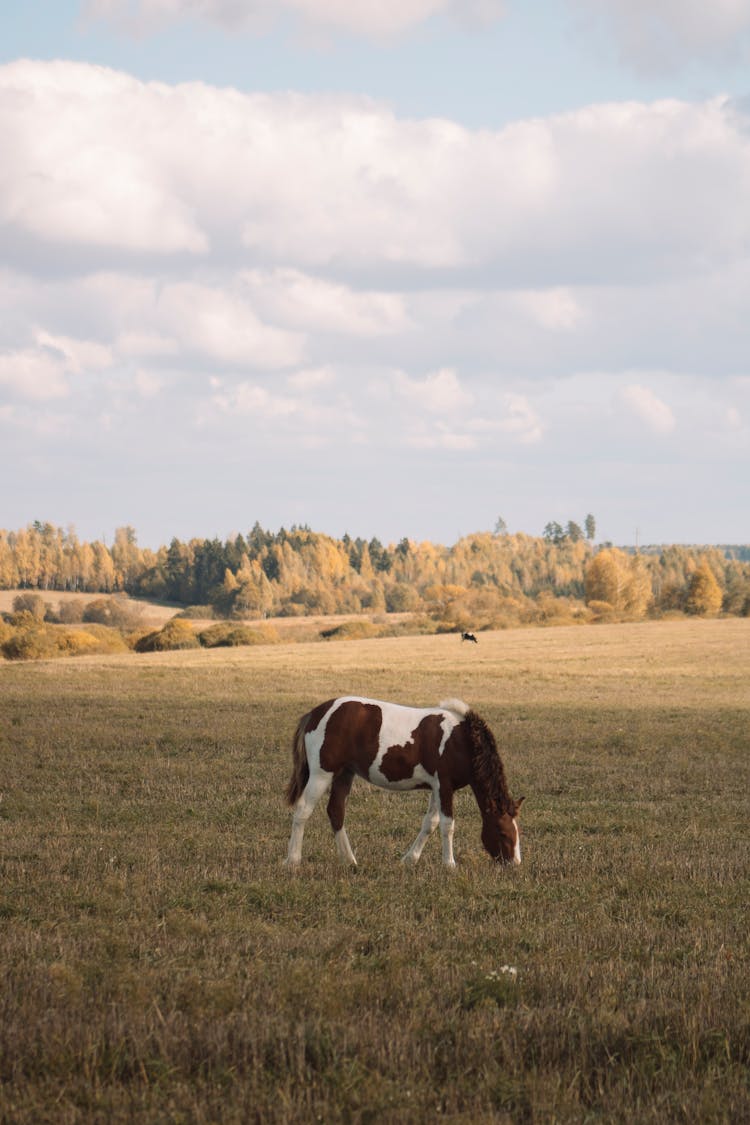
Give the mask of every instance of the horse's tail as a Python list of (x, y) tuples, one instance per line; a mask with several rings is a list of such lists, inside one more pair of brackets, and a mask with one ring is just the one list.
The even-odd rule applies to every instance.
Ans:
[(306, 714), (299, 721), (295, 734), (292, 747), (292, 757), (293, 761), (292, 774), (286, 790), (286, 799), (290, 806), (295, 805), (302, 793), (307, 783), (309, 776), (309, 769), (304, 740), (308, 720), (310, 715)]

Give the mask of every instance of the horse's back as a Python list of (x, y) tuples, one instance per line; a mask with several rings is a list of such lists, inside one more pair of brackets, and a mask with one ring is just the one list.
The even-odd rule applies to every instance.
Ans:
[(431, 784), (437, 773), (443, 749), (455, 726), (461, 721), (463, 705), (458, 701), (432, 708), (418, 708), (357, 696), (342, 696), (310, 712), (305, 741), (308, 752), (325, 772), (336, 774), (348, 770), (383, 788), (398, 789), (421, 787)]

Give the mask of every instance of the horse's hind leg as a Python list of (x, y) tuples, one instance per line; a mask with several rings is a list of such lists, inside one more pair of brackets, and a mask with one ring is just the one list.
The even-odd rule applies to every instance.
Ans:
[(438, 801), (435, 792), (431, 791), (427, 810), (419, 834), (402, 858), (402, 862), (413, 865), (417, 863), (427, 840), (437, 826), (439, 818)]
[(339, 857), (344, 862), (356, 867), (356, 859), (354, 855), (344, 826), (345, 806), (354, 778), (354, 773), (350, 771), (344, 771), (335, 777), (328, 802), (327, 811), (334, 834), (335, 843)]
[(319, 800), (327, 791), (331, 783), (331, 775), (320, 772), (311, 773), (307, 783), (295, 806), (286, 862), (288, 866), (295, 867), (301, 863), (301, 851), (305, 825)]

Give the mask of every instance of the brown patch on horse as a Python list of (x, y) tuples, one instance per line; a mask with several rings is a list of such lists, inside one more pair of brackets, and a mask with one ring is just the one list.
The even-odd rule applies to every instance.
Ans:
[(425, 716), (411, 733), (410, 741), (400, 746), (391, 746), (384, 755), (379, 768), (388, 781), (395, 782), (406, 780), (412, 777), (416, 766), (421, 765), (431, 776), (437, 773), (440, 757), (438, 751), (442, 737), (442, 716), (438, 714), (430, 714)]
[(456, 790), (464, 787), (471, 782), (472, 777), (471, 760), (471, 744), (468, 731), (464, 719), (454, 727), (446, 741), (441, 758), (439, 758), (440, 766), (439, 772), (445, 779), (450, 778), (452, 788)]
[(333, 831), (336, 832), (343, 828), (346, 803), (355, 775), (353, 770), (345, 770), (336, 776), (333, 782), (327, 807), (327, 811)]
[(320, 756), (321, 767), (328, 772), (336, 774), (347, 767), (363, 777), (368, 777), (369, 767), (377, 756), (379, 735), (382, 723), (382, 711), (379, 704), (348, 700), (337, 707), (328, 720)]

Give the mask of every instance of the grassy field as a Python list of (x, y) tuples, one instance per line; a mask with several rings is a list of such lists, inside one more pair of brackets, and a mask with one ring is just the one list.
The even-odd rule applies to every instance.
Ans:
[[(0, 664), (0, 1121), (17, 1123), (138, 1122), (743, 1122), (750, 1119), (750, 980), (747, 909), (750, 898), (750, 621), (734, 619), (484, 633), (475, 647), (448, 636)], [(294, 721), (314, 703), (345, 691), (421, 704), (461, 695), (489, 721), (497, 736), (514, 796), (524, 795), (524, 865), (514, 870), (496, 868), (481, 849), (479, 815), (468, 792), (456, 800), (456, 873), (442, 869), (437, 833), (415, 871), (398, 862), (422, 822), (425, 794), (386, 794), (357, 782), (346, 822), (360, 866), (354, 873), (339, 866), (322, 804), (308, 825), (302, 870), (292, 875), (282, 866), (291, 818), (283, 803)]]

